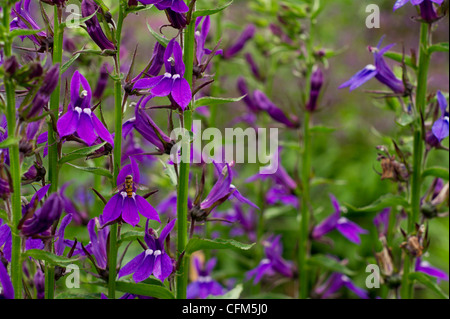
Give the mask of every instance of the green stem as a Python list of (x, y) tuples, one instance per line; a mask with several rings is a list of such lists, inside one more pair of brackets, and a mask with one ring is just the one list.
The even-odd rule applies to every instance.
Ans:
[[(16, 299), (22, 299), (22, 275), (21, 252), (22, 241), (17, 232), (17, 227), (22, 216), (21, 209), (21, 169), (19, 147), (18, 142), (9, 147), (10, 169), (13, 184), (12, 205), (12, 218), (11, 220), (13, 228), (12, 235), (12, 244), (11, 277)], [(6, 115), (8, 127), (8, 137), (17, 137), (16, 114), (15, 86), (8, 74), (5, 74), (4, 83), (6, 95)], [(5, 30), (9, 30), (10, 18), (10, 14), (4, 14), (10, 12), (11, 4), (8, 2), (3, 5), (3, 25)], [(3, 48), (5, 60), (12, 55), (12, 39), (9, 38), (9, 34), (6, 34)]]
[[(56, 137), (57, 132), (54, 131), (52, 122), (48, 124), (49, 163), (49, 180), (51, 184), (50, 189), (50, 193), (57, 192), (58, 188), (59, 173), (58, 158), (58, 145)], [(62, 61), (64, 29), (60, 27), (60, 21), (61, 13), (56, 5), (54, 7), (54, 35), (53, 58), (53, 64), (58, 64), (61, 66)], [(54, 267), (50, 265), (46, 265), (45, 270), (45, 299), (54, 299), (55, 280)], [(60, 85), (61, 73), (58, 80), (58, 84), (51, 96), (50, 103), (50, 110), (54, 116), (54, 120), (57, 121), (59, 111), (60, 101), (61, 83)], [(51, 252), (54, 244), (50, 244), (49, 248)]]
[[(188, 203), (189, 181), (190, 163), (189, 162), (182, 161), (179, 166), (180, 167), (178, 191), (177, 210), (177, 229), (178, 233), (177, 244), (177, 248), (179, 256), (184, 252), (187, 244), (188, 236)], [(195, 33), (195, 21), (192, 21), (187, 27), (185, 34), (184, 55), (184, 61), (186, 68), (185, 73), (185, 77), (191, 87), (193, 84), (193, 67), (194, 55)], [(184, 256), (182, 261), (179, 266), (176, 283), (176, 291), (177, 299), (186, 299), (187, 286), (188, 280), (188, 272), (189, 260), (188, 256)], [(194, 100), (190, 103), (189, 110), (184, 111), (184, 129), (191, 131), (192, 127), (192, 118), (195, 105)], [(190, 145), (183, 145), (183, 151), (188, 153), (183, 155), (186, 159), (190, 158)], [(195, 8), (191, 9), (194, 13)]]
[[(408, 232), (411, 236), (415, 230), (415, 226), (419, 221), (421, 209), (422, 168), (424, 155), (424, 136), (422, 119), (426, 108), (427, 98), (427, 89), (428, 73), (430, 62), (430, 56), (428, 52), (428, 48), (431, 40), (430, 35), (430, 25), (422, 22), (420, 32), (420, 46), (419, 50), (420, 54), (419, 61), (417, 78), (416, 107), (416, 121), (414, 127), (415, 130), (414, 135), (413, 168), (410, 197), (411, 212), (408, 219)], [(408, 277), (413, 270), (414, 260), (408, 256), (405, 257), (403, 272), (401, 295), (403, 299), (408, 299), (413, 298), (413, 284)]]
[[(119, 5), (119, 14), (116, 32), (116, 42), (117, 52), (114, 58), (115, 62), (115, 71), (116, 79), (114, 85), (115, 117), (115, 132), (113, 158), (114, 158), (113, 167), (113, 184), (116, 181), (121, 168), (122, 134), (122, 123), (123, 119), (122, 100), (122, 89), (120, 65), (120, 48), (123, 24), (125, 17), (125, 10), (124, 3), (120, 2)], [(118, 237), (118, 224), (112, 224), (110, 230), (108, 264), (109, 277), (108, 284), (108, 295), (109, 299), (115, 299), (117, 269)]]

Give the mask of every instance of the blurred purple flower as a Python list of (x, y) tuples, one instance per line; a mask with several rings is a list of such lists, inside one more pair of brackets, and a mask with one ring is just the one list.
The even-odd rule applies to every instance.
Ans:
[(119, 271), (119, 278), (133, 273), (133, 278), (136, 283), (140, 282), (148, 278), (152, 274), (161, 281), (163, 281), (170, 276), (173, 270), (173, 262), (169, 255), (166, 252), (164, 248), (164, 243), (167, 237), (175, 226), (176, 220), (170, 221), (161, 232), (159, 238), (155, 230), (148, 228), (149, 220), (147, 220), (144, 241), (148, 246), (146, 250), (133, 259)]
[(418, 272), (421, 272), (436, 278), (438, 285), (442, 280), (447, 281), (449, 281), (449, 276), (443, 271), (439, 269), (432, 266), (429, 262), (421, 260), (423, 259), (421, 258), (417, 258), (415, 266), (415, 270)]
[(443, 140), (449, 136), (449, 114), (447, 111), (447, 101), (441, 91), (438, 91), (437, 95), (438, 103), (440, 107), (441, 113), (441, 117), (433, 124), (432, 131), (434, 136), (438, 139), (439, 143)]
[[(91, 106), (92, 92), (89, 84), (82, 74), (76, 71), (73, 76), (71, 82), (71, 99), (67, 113), (62, 116), (58, 121), (57, 126), (58, 132), (62, 138), (77, 133), (80, 138), (89, 146), (93, 145), (97, 138), (100, 138), (112, 145), (114, 145), (114, 141), (111, 135), (104, 125), (92, 111)], [(80, 94), (80, 89), (82, 90)]]
[(197, 280), (190, 283), (187, 288), (187, 299), (205, 299), (209, 296), (219, 296), (225, 294), (225, 289), (217, 281), (213, 280), (211, 276), (213, 270), (217, 263), (217, 259), (215, 258), (210, 259), (205, 266), (201, 265), (201, 262), (198, 257), (194, 257), (194, 261), (195, 269), (198, 275)]
[(135, 84), (133, 89), (142, 90), (149, 90), (153, 95), (161, 97), (171, 95), (174, 100), (181, 108), (184, 111), (189, 104), (192, 98), (192, 93), (188, 81), (184, 78), (185, 70), (185, 66), (183, 60), (182, 50), (178, 42), (174, 39), (172, 39), (167, 46), (164, 56), (164, 59), (166, 74), (152, 78), (145, 78), (138, 80)]
[(331, 297), (343, 287), (345, 287), (357, 295), (360, 299), (370, 299), (367, 291), (355, 285), (348, 276), (338, 273), (333, 273), (325, 283), (315, 289), (314, 293), (319, 296), (323, 299), (326, 299)]
[(9, 276), (6, 268), (0, 260), (0, 281), (2, 289), (0, 296), (0, 299), (14, 299), (14, 289), (12, 285), (11, 280)]
[(323, 221), (313, 229), (312, 235), (313, 239), (317, 240), (321, 238), (330, 232), (336, 229), (345, 237), (352, 242), (357, 244), (361, 244), (360, 234), (366, 234), (369, 232), (356, 224), (350, 221), (346, 218), (341, 216), (341, 210), (340, 205), (336, 198), (332, 195), (330, 195), (335, 211), (335, 212)]
[(286, 116), (284, 112), (271, 101), (262, 91), (256, 90), (254, 93), (254, 100), (257, 105), (259, 109), (266, 112), (271, 118), (289, 128), (298, 128), (299, 124), (298, 119), (291, 119)]
[[(117, 185), (121, 187), (120, 191), (109, 200), (103, 211), (103, 222), (106, 224), (116, 221), (120, 218), (127, 223), (134, 227), (139, 223), (140, 219), (139, 213), (145, 217), (160, 222), (160, 219), (157, 212), (148, 202), (144, 197), (136, 194), (137, 189), (136, 185), (140, 180), (140, 175), (137, 162), (132, 158), (130, 158), (131, 163), (123, 167), (119, 173), (117, 179)], [(132, 179), (131, 185), (127, 186), (126, 181), (130, 175)]]
[(256, 27), (252, 24), (249, 24), (245, 29), (234, 45), (233, 45), (224, 51), (224, 58), (226, 59), (230, 59), (239, 53), (245, 46), (247, 42), (251, 40), (254, 36), (256, 31)]
[(355, 74), (351, 79), (340, 86), (339, 89), (350, 87), (350, 91), (352, 91), (359, 87), (371, 79), (375, 77), (378, 81), (387, 86), (395, 93), (404, 93), (405, 89), (403, 82), (395, 76), (393, 72), (387, 64), (383, 56), (386, 52), (390, 50), (395, 44), (389, 45), (382, 49), (381, 50), (381, 45), (384, 38), (383, 36), (376, 48), (369, 47), (374, 56), (375, 65), (368, 65), (362, 70)]
[(373, 221), (378, 231), (379, 236), (382, 237), (382, 236), (386, 237), (387, 235), (389, 224), (390, 217), (391, 213), (391, 208), (387, 208), (383, 210), (383, 211), (376, 215)]
[(169, 8), (174, 11), (180, 13), (185, 13), (189, 11), (189, 8), (184, 1), (185, 0), (137, 0), (140, 2), (145, 5), (149, 5), (150, 4), (154, 5), (160, 10), (165, 10)]
[(100, 73), (95, 91), (94, 90), (93, 97), (98, 100), (102, 98), (108, 83), (110, 68), (109, 64), (108, 63), (104, 63), (100, 69)]
[[(19, 29), (23, 29), (28, 30), (28, 29), (35, 30), (40, 30), (42, 29), (36, 22), (31, 15), (30, 8), (30, 0), (21, 0), (16, 3), (14, 7), (11, 11), (11, 15), (12, 19), (10, 23), (10, 29), (11, 31)], [(42, 45), (42, 40), (39, 38), (46, 37), (46, 33), (41, 31), (33, 35), (24, 36), (20, 36), (23, 42), (24, 38), (28, 38), (32, 41), (37, 45), (40, 46)]]
[(421, 18), (425, 21), (430, 23), (435, 21), (439, 19), (435, 8), (433, 4), (434, 3), (440, 6), (445, 1), (443, 0), (397, 0), (397, 1), (394, 5), (394, 11), (395, 11), (401, 7), (403, 7), (406, 3), (411, 2), (411, 4), (415, 6), (420, 5)]
[(306, 108), (308, 111), (313, 112), (317, 109), (318, 105), (318, 101), (320, 94), (324, 81), (324, 76), (322, 70), (319, 68), (317, 68), (312, 75), (311, 80), (311, 84), (310, 97), (308, 103), (307, 102)]

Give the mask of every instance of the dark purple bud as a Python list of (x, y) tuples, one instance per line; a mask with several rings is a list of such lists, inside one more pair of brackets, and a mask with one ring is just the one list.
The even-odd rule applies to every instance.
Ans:
[(235, 56), (236, 55), (245, 47), (246, 43), (254, 37), (256, 31), (256, 27), (252, 24), (251, 24), (247, 26), (247, 27), (243, 32), (235, 44), (229, 48), (224, 52), (224, 57), (225, 59), (229, 59)]
[(138, 1), (136, 0), (129, 0), (128, 2), (128, 6), (131, 7), (136, 6), (138, 5)]
[(262, 77), (258, 66), (254, 60), (252, 55), (250, 53), (246, 53), (245, 56), (247, 63), (248, 63), (253, 74), (258, 80), (262, 80)]
[(244, 78), (240, 77), (238, 80), (237, 85), (238, 89), (241, 94), (246, 96), (242, 99), (247, 106), (253, 113), (257, 113), (261, 111), (261, 110), (256, 104), (251, 94), (248, 89), (246, 82)]
[(45, 276), (43, 272), (38, 268), (34, 277), (34, 283), (36, 290), (37, 295), (37, 299), (45, 299)]
[(76, 51), (77, 49), (76, 43), (73, 38), (64, 37), (63, 46), (64, 51), (66, 51), (72, 53)]
[(34, 182), (38, 182), (42, 180), (45, 177), (46, 173), (46, 169), (41, 164), (35, 163), (37, 164), (32, 165), (28, 170), (23, 176), (21, 181), (25, 184), (29, 184)]
[(439, 19), (439, 17), (433, 4), (430, 0), (424, 0), (420, 5), (421, 18), (425, 21), (429, 23), (431, 23)]
[[(113, 50), (111, 51), (117, 50), (115, 46), (107, 37), (103, 31), (99, 22), (97, 16), (93, 16), (92, 18), (86, 21), (87, 31), (90, 36), (95, 43), (103, 50)], [(90, 0), (83, 0), (81, 6), (82, 12), (82, 16), (85, 18), (90, 16), (95, 13), (98, 9), (97, 5), (94, 1)]]
[(20, 68), (20, 66), (15, 56), (10, 56), (12, 57), (7, 58), (5, 62), (4, 63), (4, 68), (7, 74), (12, 75)]
[(99, 101), (102, 97), (107, 86), (109, 77), (109, 73), (108, 66), (110, 66), (106, 63), (104, 63), (101, 68), (99, 77), (96, 88), (93, 94), (94, 98), (98, 99)]
[(55, 221), (59, 219), (61, 215), (64, 208), (64, 202), (62, 198), (59, 193), (52, 193), (42, 207), (35, 212), (33, 216), (25, 221), (23, 225), (21, 230), (23, 235), (30, 237), (34, 236), (46, 231), (52, 226)]
[(439, 148), (441, 145), (441, 143), (438, 138), (434, 135), (432, 131), (428, 131), (426, 134), (425, 140), (428, 148)]
[(314, 112), (317, 108), (318, 100), (322, 86), (323, 86), (324, 79), (323, 74), (320, 68), (317, 68), (315, 72), (312, 75), (311, 79), (311, 83), (310, 98), (308, 103), (307, 104), (306, 109), (311, 112)]
[(176, 12), (169, 8), (165, 10), (166, 14), (167, 17), (172, 27), (180, 30), (185, 28), (187, 24), (186, 14), (184, 13), (180, 13)]

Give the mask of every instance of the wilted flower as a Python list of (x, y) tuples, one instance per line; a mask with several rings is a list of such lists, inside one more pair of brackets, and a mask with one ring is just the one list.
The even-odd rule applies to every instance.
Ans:
[[(103, 124), (92, 111), (91, 106), (92, 92), (89, 84), (85, 78), (77, 71), (73, 75), (71, 82), (71, 101), (69, 105), (67, 113), (62, 116), (58, 121), (57, 126), (58, 132), (62, 138), (77, 133), (80, 138), (90, 146), (99, 138), (100, 138), (114, 146), (114, 142), (112, 136)], [(82, 89), (81, 94), (80, 89)]]
[(323, 221), (313, 229), (312, 236), (313, 239), (318, 240), (330, 232), (336, 229), (345, 237), (352, 242), (357, 244), (361, 244), (360, 234), (366, 234), (369, 232), (356, 224), (350, 221), (346, 218), (341, 216), (341, 208), (339, 203), (333, 195), (329, 195), (334, 206), (335, 212)]
[(383, 56), (386, 52), (390, 50), (395, 44), (389, 45), (381, 49), (381, 45), (384, 38), (383, 36), (376, 48), (369, 47), (374, 56), (375, 65), (367, 65), (364, 69), (360, 71), (356, 74), (348, 81), (343, 84), (339, 87), (340, 89), (350, 87), (350, 91), (352, 91), (359, 87), (371, 79), (375, 77), (378, 81), (387, 86), (395, 93), (403, 94), (405, 92), (405, 88), (403, 82), (395, 76), (393, 72), (387, 64)]
[(194, 264), (197, 277), (196, 280), (190, 283), (187, 288), (187, 299), (206, 299), (209, 295), (215, 296), (219, 296), (225, 294), (225, 289), (216, 281), (212, 279), (211, 275), (213, 270), (217, 263), (217, 259), (215, 258), (210, 259), (204, 266), (198, 257), (194, 257)]
[(157, 234), (153, 229), (148, 229), (149, 220), (147, 220), (144, 239), (147, 246), (144, 252), (140, 254), (132, 260), (119, 271), (119, 278), (133, 273), (133, 278), (135, 282), (140, 282), (148, 278), (152, 274), (157, 278), (162, 281), (169, 277), (173, 271), (173, 262), (169, 255), (166, 252), (164, 248), (164, 243), (167, 237), (175, 226), (176, 220), (173, 220), (166, 225), (159, 236)]
[(255, 285), (259, 283), (264, 276), (274, 276), (275, 274), (279, 274), (285, 277), (290, 278), (294, 278), (294, 268), (293, 263), (288, 261), (284, 260), (282, 256), (283, 248), (280, 235), (276, 236), (277, 237), (272, 236), (264, 241), (265, 252), (266, 258), (261, 261), (258, 267), (246, 273), (246, 279), (249, 280), (254, 277), (254, 281), (253, 282)]
[(185, 13), (189, 11), (189, 7), (186, 4), (184, 0), (137, 0), (140, 2), (145, 5), (150, 5), (150, 4), (154, 5), (160, 10), (165, 10), (169, 8), (170, 9), (176, 12), (181, 13)]
[(155, 209), (151, 206), (145, 198), (135, 193), (137, 189), (136, 185), (140, 180), (140, 175), (138, 165), (134, 159), (130, 157), (131, 163), (123, 167), (117, 178), (117, 183), (118, 187), (121, 187), (119, 192), (110, 199), (103, 211), (103, 222), (106, 224), (116, 221), (120, 218), (125, 222), (135, 227), (140, 221), (139, 213), (145, 217), (152, 220), (161, 221)]
[[(109, 40), (102, 29), (98, 19), (95, 14), (92, 18), (85, 22), (87, 27), (87, 31), (89, 35), (96, 44), (103, 50), (109, 50), (113, 51), (116, 50), (116, 46)], [(83, 0), (81, 5), (81, 9), (83, 18), (89, 17), (95, 13), (99, 8), (97, 4), (92, 0)]]
[(145, 78), (138, 80), (135, 84), (133, 89), (142, 90), (149, 90), (153, 95), (161, 97), (171, 95), (174, 100), (181, 108), (184, 111), (189, 104), (192, 98), (192, 93), (188, 81), (184, 78), (185, 70), (185, 66), (183, 60), (182, 50), (178, 42), (174, 39), (172, 39), (167, 46), (164, 56), (164, 59), (166, 74), (152, 78)]
[(2, 264), (4, 263), (0, 262), (0, 280), (1, 286), (0, 295), (0, 299), (14, 299), (14, 289), (12, 285), (11, 280), (9, 276), (6, 267)]

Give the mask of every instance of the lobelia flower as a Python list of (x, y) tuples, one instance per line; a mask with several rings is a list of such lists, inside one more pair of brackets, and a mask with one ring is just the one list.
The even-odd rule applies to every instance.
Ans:
[[(11, 11), (11, 15), (12, 19), (10, 23), (10, 30), (24, 29), (41, 30), (41, 29), (31, 15), (30, 10), (30, 0), (21, 0), (16, 3), (14, 7)], [(26, 38), (28, 38), (36, 44), (36, 45), (41, 46), (43, 45), (43, 41), (46, 37), (46, 32), (41, 31), (36, 34), (25, 36), (20, 36), (22, 41)]]
[(428, 275), (436, 278), (438, 285), (442, 280), (447, 281), (449, 281), (449, 276), (443, 271), (439, 269), (432, 266), (429, 262), (421, 260), (423, 259), (421, 258), (417, 258), (415, 266), (415, 271), (424, 273)]
[(223, 219), (227, 220), (234, 224), (230, 230), (230, 236), (234, 237), (246, 235), (254, 243), (257, 239), (257, 227), (258, 217), (256, 212), (254, 209), (250, 209), (247, 213), (244, 213), (241, 203), (235, 203), (233, 208), (223, 213), (218, 213), (217, 216), (219, 217), (223, 216)]
[[(201, 71), (199, 71), (200, 74), (204, 72), (208, 66), (209, 62), (212, 57), (208, 57), (208, 59), (204, 59), (205, 56), (213, 55), (219, 55), (223, 54), (223, 50), (215, 50), (214, 52), (206, 48), (206, 43), (210, 29), (210, 16), (204, 17), (197, 17), (196, 22), (195, 30), (196, 29), (195, 35), (196, 43), (196, 59), (195, 63), (197, 68)], [(198, 31), (200, 24), (203, 21), (200, 32)]]
[(330, 195), (331, 200), (334, 206), (335, 212), (323, 221), (313, 229), (312, 234), (312, 239), (318, 240), (330, 232), (336, 229), (345, 237), (352, 242), (359, 245), (361, 243), (360, 234), (366, 234), (369, 232), (356, 224), (350, 221), (346, 218), (341, 216), (341, 210), (340, 205), (336, 198), (332, 195)]
[(150, 61), (149, 66), (145, 69), (137, 76), (130, 83), (134, 83), (143, 77), (154, 77), (158, 76), (161, 70), (164, 65), (164, 59), (166, 48), (163, 46), (158, 42), (156, 42), (153, 52), (152, 57)]
[(316, 68), (316, 69), (313, 73), (311, 79), (311, 84), (310, 97), (308, 102), (306, 106), (306, 109), (311, 112), (313, 112), (317, 109), (319, 96), (324, 82), (324, 78), (322, 70), (320, 68)]
[(225, 294), (225, 289), (216, 281), (212, 279), (211, 275), (213, 270), (217, 263), (217, 259), (215, 258), (210, 259), (204, 266), (198, 257), (194, 257), (194, 263), (196, 274), (198, 275), (197, 279), (189, 284), (187, 288), (187, 299), (206, 299), (209, 295), (215, 296), (219, 296)]
[(441, 112), (441, 117), (433, 124), (432, 131), (433, 134), (437, 139), (440, 142), (449, 136), (449, 114), (447, 111), (447, 101), (441, 91), (438, 91), (437, 96), (438, 102)]
[[(137, 162), (132, 158), (130, 158), (131, 163), (123, 167), (119, 173), (117, 179), (117, 186), (122, 187), (118, 193), (112, 197), (106, 205), (103, 211), (103, 222), (106, 224), (116, 221), (120, 219), (134, 227), (140, 222), (140, 218), (139, 213), (149, 219), (161, 222), (157, 212), (148, 202), (144, 197), (136, 194), (137, 189), (136, 185), (140, 180), (140, 175)], [(130, 176), (132, 181), (129, 188), (126, 181)]]
[(396, 44), (391, 44), (381, 49), (381, 45), (384, 38), (383, 36), (376, 48), (369, 47), (369, 50), (373, 53), (374, 57), (375, 65), (367, 65), (364, 69), (360, 71), (356, 74), (348, 81), (342, 84), (338, 89), (349, 87), (351, 92), (371, 79), (376, 78), (380, 82), (390, 88), (394, 93), (403, 94), (405, 91), (405, 87), (402, 81), (397, 78), (386, 62), (383, 56), (386, 52), (392, 48)]
[(334, 296), (341, 288), (345, 287), (357, 295), (360, 299), (370, 299), (367, 291), (361, 288), (356, 286), (349, 277), (343, 274), (339, 273), (333, 273), (328, 279), (325, 283), (318, 287), (314, 290), (314, 294), (318, 296), (319, 298), (324, 299), (330, 298)]
[(260, 70), (253, 57), (251, 53), (246, 53), (245, 56), (245, 58), (247, 62), (250, 67), (250, 69), (255, 78), (261, 81), (265, 80), (261, 74)]
[(379, 237), (386, 237), (387, 235), (389, 224), (390, 217), (392, 208), (386, 208), (378, 214), (377, 214), (373, 220), (374, 223), (378, 231)]
[(2, 264), (4, 263), (0, 262), (0, 282), (1, 286), (0, 295), (0, 299), (14, 299), (14, 289), (9, 276), (6, 267)]
[(256, 31), (256, 29), (255, 25), (251, 24), (246, 27), (246, 28), (236, 42), (236, 43), (224, 51), (224, 58), (226, 59), (230, 59), (238, 54), (245, 46), (247, 42), (251, 40), (254, 36)]
[(266, 112), (272, 119), (284, 125), (289, 128), (297, 128), (300, 126), (299, 122), (297, 118), (293, 119), (289, 119), (282, 110), (275, 105), (262, 91), (256, 90), (254, 93), (254, 100), (257, 105), (259, 109)]
[(185, 0), (137, 0), (140, 2), (145, 5), (155, 5), (159, 10), (163, 10), (170, 9), (176, 12), (181, 13), (185, 13), (189, 11), (189, 8), (184, 1)]
[[(71, 100), (66, 114), (65, 114), (58, 120), (57, 127), (58, 132), (61, 138), (77, 133), (80, 138), (89, 146), (93, 145), (98, 137), (112, 145), (114, 145), (114, 140), (109, 132), (103, 124), (92, 111), (91, 106), (92, 92), (89, 84), (85, 78), (76, 70), (71, 81)], [(80, 94), (80, 89), (82, 90)]]
[(138, 283), (148, 278), (153, 274), (158, 279), (164, 282), (164, 280), (172, 274), (174, 268), (172, 259), (170, 257), (166, 252), (164, 248), (164, 243), (167, 237), (175, 226), (176, 220), (173, 220), (166, 225), (159, 236), (153, 229), (148, 229), (149, 220), (147, 220), (144, 239), (147, 246), (144, 252), (140, 254), (133, 259), (119, 271), (119, 278), (133, 273), (133, 280)]
[(293, 263), (288, 261), (284, 260), (282, 256), (283, 248), (281, 241), (281, 235), (276, 236), (272, 236), (263, 242), (265, 248), (265, 252), (266, 258), (262, 260), (258, 266), (254, 269), (246, 273), (246, 280), (249, 280), (253, 278), (253, 284), (255, 285), (259, 283), (264, 276), (269, 276), (271, 277), (277, 274), (281, 275), (288, 278), (294, 278), (294, 267)]
[(132, 89), (141, 90), (149, 90), (155, 96), (162, 97), (170, 95), (173, 99), (180, 107), (184, 111), (189, 104), (192, 98), (192, 93), (188, 81), (184, 78), (185, 70), (185, 65), (183, 61), (183, 57), (182, 50), (178, 42), (174, 39), (172, 39), (167, 46), (164, 56), (164, 61), (166, 73), (162, 75), (152, 78), (144, 78), (137, 81)]
[(39, 268), (41, 267), (37, 267), (33, 282), (36, 289), (36, 295), (37, 299), (41, 299), (39, 300), (45, 299), (45, 276), (44, 272)]
[(186, 14), (173, 11), (173, 10), (169, 8), (165, 10), (166, 16), (170, 23), (170, 24), (173, 28), (181, 30), (185, 28), (187, 24), (187, 21)]
[(109, 71), (110, 67), (108, 63), (104, 63), (101, 68), (99, 77), (96, 88), (93, 94), (93, 97), (98, 100), (102, 98), (108, 83), (109, 77)]
[(59, 80), (59, 64), (54, 64), (47, 72), (44, 78), (41, 86), (35, 96), (29, 107), (21, 112), (20, 117), (25, 120), (29, 120), (41, 115), (44, 108), (49, 102), (52, 93), (56, 88), (58, 84)]
[(401, 7), (403, 7), (406, 3), (411, 2), (411, 4), (415, 6), (420, 5), (421, 18), (426, 22), (430, 23), (435, 21), (439, 19), (439, 17), (433, 4), (434, 3), (440, 6), (445, 1), (443, 0), (397, 0), (397, 1), (394, 5), (394, 11), (395, 11)]
[[(87, 31), (89, 35), (92, 39), (103, 51), (108, 50), (115, 51), (116, 47), (107, 37), (102, 29), (98, 19), (95, 14), (92, 18), (85, 22), (87, 27)], [(98, 5), (92, 0), (83, 0), (81, 4), (81, 9), (83, 18), (87, 18), (97, 12), (99, 9)]]

